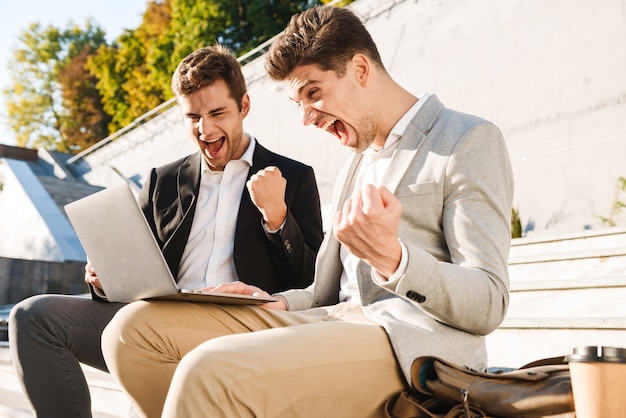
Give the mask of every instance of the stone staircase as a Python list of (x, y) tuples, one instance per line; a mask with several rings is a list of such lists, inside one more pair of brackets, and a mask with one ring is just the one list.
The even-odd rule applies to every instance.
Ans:
[[(626, 229), (611, 228), (602, 230), (536, 239), (527, 238), (513, 240), (509, 261), (511, 284), (510, 307), (503, 324), (487, 338), (490, 367), (518, 367), (535, 359), (568, 354), (574, 347), (582, 345), (598, 345), (626, 347)], [(130, 404), (108, 374), (85, 366), (85, 372), (91, 387), (94, 418), (129, 417)], [(0, 418), (15, 418), (32, 417), (12, 367), (8, 347), (0, 347)]]
[(626, 347), (626, 228), (608, 228), (581, 233), (534, 239), (526, 238), (513, 240), (509, 261), (511, 289), (509, 310), (503, 324), (487, 338), (490, 366), (518, 367), (535, 359), (568, 354), (574, 347), (584, 345), (597, 345)]

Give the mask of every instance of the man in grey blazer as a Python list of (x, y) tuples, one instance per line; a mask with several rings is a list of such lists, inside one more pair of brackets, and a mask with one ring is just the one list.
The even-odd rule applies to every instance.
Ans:
[[(507, 151), (501, 132), (487, 120), (448, 109), (433, 95), (415, 96), (396, 83), (385, 70), (373, 40), (359, 19), (349, 10), (324, 5), (294, 16), (284, 32), (274, 41), (266, 57), (266, 69), (271, 78), (285, 82), (290, 97), (301, 109), (302, 123), (323, 129), (354, 151), (339, 174), (332, 205), (337, 212), (318, 254), (314, 283), (307, 288), (276, 293), (280, 300), (254, 309), (203, 307), (173, 312), (173, 305), (138, 302), (124, 307), (103, 333), (103, 352), (112, 374), (128, 393), (139, 411), (147, 416), (276, 417), (381, 417), (385, 400), (411, 382), (410, 365), (420, 355), (436, 355), (479, 370), (487, 366), (485, 336), (499, 326), (508, 308), (508, 263), (513, 178)], [(255, 286), (235, 282), (218, 287), (219, 291), (266, 294)], [(197, 325), (183, 330), (192, 318)]]
[[(251, 105), (239, 64), (229, 51), (220, 47), (209, 47), (195, 51), (181, 63), (174, 78), (173, 87), (192, 139), (197, 142), (199, 152), (151, 170), (139, 195), (139, 203), (174, 277), (188, 289), (215, 285), (216, 275), (222, 276), (222, 281), (242, 280), (276, 292), (287, 289), (307, 287), (313, 280), (315, 256), (323, 238), (319, 197), (312, 167), (269, 151), (243, 130), (243, 121)], [(100, 347), (102, 330), (124, 303), (108, 303), (90, 263), (86, 267), (86, 279), (95, 302), (87, 298), (65, 295), (38, 295), (22, 301), (12, 310), (10, 322), (10, 343), (17, 374), (37, 417), (91, 417), (90, 395), (80, 362), (106, 371)], [(216, 196), (215, 207), (210, 207), (211, 195)]]

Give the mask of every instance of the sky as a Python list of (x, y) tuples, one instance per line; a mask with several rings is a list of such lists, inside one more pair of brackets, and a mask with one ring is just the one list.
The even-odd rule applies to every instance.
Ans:
[[(135, 29), (141, 22), (142, 16), (147, 7), (148, 0), (0, 0), (0, 90), (10, 86), (10, 74), (8, 70), (8, 63), (12, 56), (12, 50), (18, 45), (18, 35), (32, 23), (38, 22), (45, 26), (51, 25), (63, 29), (67, 27), (70, 21), (83, 27), (87, 18), (91, 17), (106, 33), (108, 42), (114, 41), (125, 29)], [(6, 108), (3, 95), (0, 95), (0, 144), (15, 145), (15, 137), (6, 124)]]

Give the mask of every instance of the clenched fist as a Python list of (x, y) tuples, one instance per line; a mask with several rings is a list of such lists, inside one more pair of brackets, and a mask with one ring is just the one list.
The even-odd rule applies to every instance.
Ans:
[(334, 221), (334, 235), (351, 253), (358, 257), (377, 270), (383, 276), (387, 278), (391, 276), (400, 264), (402, 253), (401, 245), (398, 240), (398, 228), (402, 210), (402, 206), (398, 199), (385, 187), (376, 187), (370, 184), (365, 184), (359, 192), (345, 201), (342, 209), (337, 212)]
[(262, 214), (265, 222), (270, 230), (276, 230), (282, 225), (286, 218), (287, 214), (287, 207), (284, 199), (286, 187), (286, 180), (282, 175), (281, 171), (275, 166), (270, 166), (259, 171), (250, 178), (246, 184), (250, 194), (252, 201)]

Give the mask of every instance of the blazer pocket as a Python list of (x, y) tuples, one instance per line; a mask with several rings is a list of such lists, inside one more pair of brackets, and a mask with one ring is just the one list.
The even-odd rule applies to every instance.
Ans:
[(437, 218), (441, 215), (441, 202), (436, 199), (436, 185), (433, 181), (427, 183), (420, 183), (404, 185), (397, 189), (395, 194), (402, 205), (407, 220), (412, 224), (430, 224), (438, 222)]
[(435, 187), (434, 182), (430, 182), (426, 183), (419, 183), (404, 185), (399, 186), (396, 192), (396, 196), (400, 199), (407, 197), (408, 198), (418, 196), (424, 196), (433, 194)]

